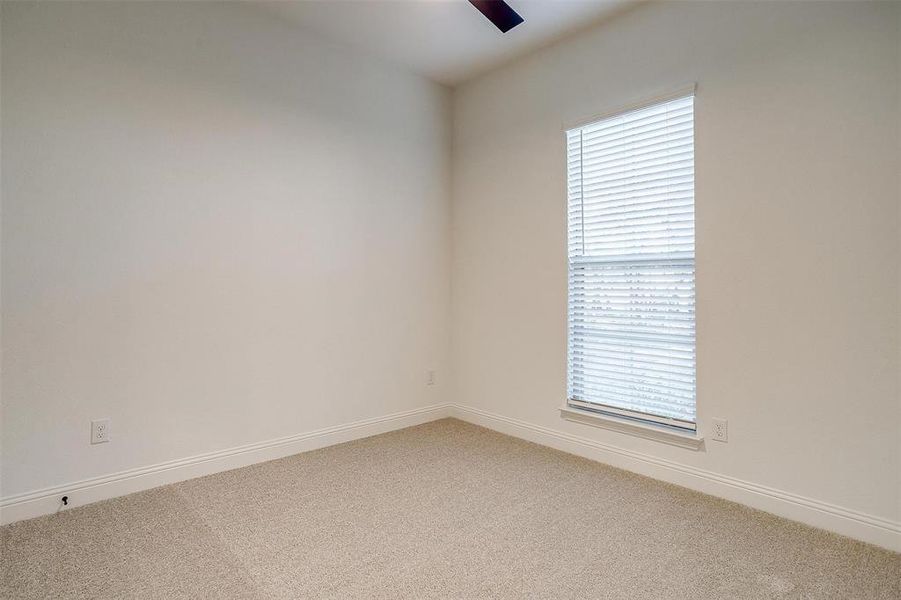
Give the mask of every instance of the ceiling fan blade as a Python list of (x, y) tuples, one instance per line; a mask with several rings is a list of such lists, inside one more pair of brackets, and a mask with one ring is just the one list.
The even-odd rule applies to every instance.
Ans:
[(502, 32), (505, 33), (525, 20), (511, 8), (507, 3), (502, 0), (468, 0), (474, 6)]

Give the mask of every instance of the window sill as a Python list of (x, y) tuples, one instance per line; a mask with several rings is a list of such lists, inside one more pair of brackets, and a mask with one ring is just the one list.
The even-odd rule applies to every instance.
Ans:
[(567, 405), (560, 408), (561, 417), (570, 421), (611, 430), (695, 451), (702, 449), (704, 445), (704, 439), (696, 434), (680, 432), (665, 428), (598, 413), (577, 409)]

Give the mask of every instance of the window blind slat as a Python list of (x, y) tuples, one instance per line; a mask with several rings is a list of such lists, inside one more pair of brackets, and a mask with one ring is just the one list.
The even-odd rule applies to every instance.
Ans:
[[(580, 211), (589, 216), (594, 213), (602, 213), (620, 208), (641, 207), (636, 205), (677, 205), (692, 201), (694, 190), (689, 181), (666, 181), (662, 184), (655, 182), (642, 182), (638, 184), (631, 182), (614, 190), (610, 188), (587, 189), (581, 185), (575, 189), (569, 189), (568, 193), (572, 196), (581, 196), (582, 204)], [(658, 183), (652, 186), (648, 183)]]
[(695, 420), (695, 400), (694, 183), (693, 96), (687, 96), (618, 115), (566, 132), (567, 164), (569, 283), (568, 397), (575, 402), (624, 412), (691, 428)]
[(677, 374), (668, 373), (664, 376), (647, 374), (643, 372), (637, 373), (631, 373), (626, 370), (618, 370), (614, 371), (605, 369), (592, 365), (588, 369), (584, 363), (574, 363), (572, 367), (575, 377), (580, 377), (585, 380), (598, 382), (607, 381), (614, 382), (617, 386), (627, 382), (632, 384), (651, 383), (665, 389), (670, 389), (690, 394), (694, 392), (694, 380), (680, 380)]
[(686, 123), (681, 126), (662, 130), (644, 132), (640, 138), (626, 138), (585, 142), (581, 145), (582, 159), (581, 164), (593, 167), (614, 162), (624, 162), (634, 159), (640, 159), (657, 152), (664, 153), (668, 150), (675, 149), (685, 150), (691, 148), (691, 134), (690, 123)]

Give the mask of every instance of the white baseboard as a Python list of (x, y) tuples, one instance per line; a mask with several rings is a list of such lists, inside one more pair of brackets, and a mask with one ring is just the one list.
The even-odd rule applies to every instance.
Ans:
[[(0, 525), (53, 513), (67, 509), (164, 485), (262, 462), (420, 424), (449, 416), (450, 404), (441, 404), (354, 422), (290, 436), (139, 468), (0, 499)], [(59, 499), (64, 495), (68, 495), (68, 505), (64, 507)]]
[[(809, 498), (685, 465), (482, 410), (455, 404), (442, 404), (383, 416), (126, 471), (0, 499), (0, 524), (5, 524), (197, 477), (228, 470), (420, 424), (450, 416), (516, 437), (736, 502), (896, 551), (901, 551), (901, 524)], [(64, 508), (59, 500), (62, 495), (69, 496), (69, 504)]]
[(896, 551), (901, 551), (901, 523), (866, 514), (817, 500), (633, 451), (475, 408), (455, 404), (450, 407), (450, 416), (506, 434), (644, 475), (739, 503), (783, 517)]

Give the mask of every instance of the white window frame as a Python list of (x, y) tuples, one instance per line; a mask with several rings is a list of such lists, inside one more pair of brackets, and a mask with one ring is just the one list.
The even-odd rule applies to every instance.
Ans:
[[(561, 417), (568, 420), (609, 429), (690, 449), (696, 450), (703, 447), (703, 439), (698, 432), (698, 405), (696, 391), (695, 396), (695, 407), (696, 415), (694, 423), (678, 422), (664, 417), (574, 400), (566, 393), (566, 402), (560, 410)], [(565, 143), (567, 131), (580, 128), (617, 115), (690, 95), (696, 96), (696, 84), (691, 84), (672, 91), (574, 121), (566, 122), (562, 126)], [(567, 300), (566, 329), (566, 357), (567, 379), (569, 379), (569, 343), (570, 339), (569, 300)], [(568, 215), (569, 201), (567, 189), (568, 181), (566, 167), (569, 156), (564, 146), (564, 205)], [(569, 244), (569, 217), (564, 221), (567, 232), (565, 254), (566, 266), (569, 280), (570, 261), (568, 248)]]

